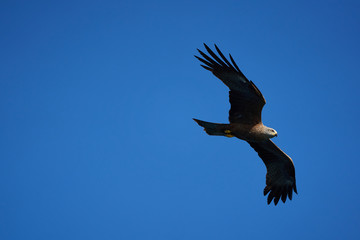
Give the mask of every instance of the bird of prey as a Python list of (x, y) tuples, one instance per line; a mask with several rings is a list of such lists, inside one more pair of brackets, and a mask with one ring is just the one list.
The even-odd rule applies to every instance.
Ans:
[(297, 192), (294, 165), (292, 159), (279, 148), (270, 139), (277, 136), (277, 132), (273, 129), (263, 125), (261, 117), (262, 109), (266, 102), (262, 94), (252, 81), (249, 81), (240, 70), (230, 54), (229, 55), (232, 65), (215, 44), (215, 48), (218, 54), (217, 56), (205, 43), (204, 45), (209, 55), (197, 49), (202, 57), (194, 56), (203, 63), (202, 67), (210, 71), (226, 85), (230, 89), (229, 94), (229, 99), (231, 106), (229, 113), (229, 124), (223, 124), (207, 122), (196, 119), (193, 119), (205, 130), (207, 134), (219, 136), (234, 137), (247, 141), (250, 145), (258, 154), (265, 164), (267, 169), (266, 180), (266, 186), (264, 189), (264, 197), (268, 194), (267, 203), (270, 204), (274, 198), (274, 203), (276, 206), (280, 199), (285, 203), (287, 197), (292, 200), (292, 191)]

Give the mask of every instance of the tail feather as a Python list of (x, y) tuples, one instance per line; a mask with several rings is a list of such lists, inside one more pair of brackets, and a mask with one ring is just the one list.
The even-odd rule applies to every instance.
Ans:
[(207, 134), (211, 135), (222, 136), (226, 136), (231, 137), (230, 132), (227, 128), (230, 125), (228, 124), (221, 124), (208, 122), (196, 119), (193, 118), (194, 121), (197, 122), (199, 126), (203, 127)]

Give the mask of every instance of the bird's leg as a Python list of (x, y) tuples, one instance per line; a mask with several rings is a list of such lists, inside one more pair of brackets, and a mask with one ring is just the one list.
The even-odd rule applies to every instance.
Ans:
[(225, 130), (224, 133), (225, 131), (225, 136), (230, 138), (235, 136), (233, 135), (232, 135), (230, 130)]

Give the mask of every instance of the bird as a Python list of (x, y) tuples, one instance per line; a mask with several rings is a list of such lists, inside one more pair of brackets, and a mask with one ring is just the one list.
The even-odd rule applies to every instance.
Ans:
[(228, 124), (208, 122), (193, 118), (193, 119), (199, 126), (203, 127), (205, 132), (209, 135), (217, 136), (234, 137), (246, 141), (257, 153), (264, 163), (267, 169), (266, 178), (266, 185), (263, 191), (265, 197), (268, 193), (267, 200), (267, 205), (273, 201), (276, 207), (280, 199), (285, 203), (287, 198), (292, 199), (293, 191), (297, 194), (295, 174), (295, 168), (292, 159), (270, 139), (278, 135), (275, 129), (265, 126), (262, 121), (262, 110), (266, 102), (264, 97), (260, 91), (252, 81), (248, 80), (238, 67), (230, 53), (229, 56), (231, 63), (214, 43), (218, 56), (204, 43), (205, 48), (209, 55), (198, 49), (201, 57), (194, 55), (202, 64), (200, 64), (203, 68), (211, 72), (225, 84), (229, 89), (229, 101), (231, 106), (229, 111)]

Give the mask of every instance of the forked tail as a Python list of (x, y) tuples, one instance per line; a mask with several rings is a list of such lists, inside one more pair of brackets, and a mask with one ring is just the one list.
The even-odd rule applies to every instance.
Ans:
[(197, 122), (199, 126), (203, 127), (207, 134), (211, 135), (222, 136), (233, 137), (228, 129), (229, 124), (222, 124), (207, 122), (196, 119), (192, 119)]

